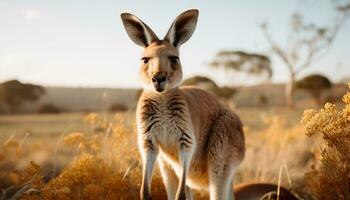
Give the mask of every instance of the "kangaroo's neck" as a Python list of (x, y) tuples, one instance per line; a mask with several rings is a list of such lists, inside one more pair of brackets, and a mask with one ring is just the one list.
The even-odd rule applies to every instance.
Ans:
[(166, 101), (175, 97), (179, 97), (180, 94), (181, 96), (181, 90), (177, 87), (175, 88), (169, 89), (161, 93), (155, 92), (156, 91), (145, 90), (142, 95), (145, 98), (140, 98), (143, 99), (151, 99), (155, 100), (160, 103)]

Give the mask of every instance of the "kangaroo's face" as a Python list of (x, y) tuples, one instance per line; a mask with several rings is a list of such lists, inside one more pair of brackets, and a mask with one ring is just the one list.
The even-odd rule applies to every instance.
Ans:
[(162, 92), (168, 89), (176, 87), (180, 84), (182, 77), (182, 71), (180, 62), (179, 57), (178, 49), (174, 47), (165, 41), (157, 41), (150, 44), (145, 50), (142, 56), (141, 61), (141, 65), (140, 74), (142, 81), (144, 85), (147, 89), (155, 90), (157, 92)]
[(194, 32), (198, 17), (198, 10), (188, 10), (177, 17), (170, 28), (163, 40), (158, 39), (154, 32), (143, 22), (135, 16), (131, 14), (125, 13), (121, 15), (124, 26), (131, 40), (138, 45), (143, 47), (144, 51), (140, 60), (141, 64), (140, 75), (145, 89), (152, 90), (158, 93), (160, 93), (169, 89), (174, 88), (179, 86), (182, 78), (182, 71), (179, 56), (179, 46), (188, 40)]

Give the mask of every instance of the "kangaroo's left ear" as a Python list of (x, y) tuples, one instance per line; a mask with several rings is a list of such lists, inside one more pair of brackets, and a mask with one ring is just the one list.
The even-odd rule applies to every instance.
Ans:
[(169, 42), (172, 46), (177, 47), (178, 47), (187, 41), (192, 35), (196, 27), (196, 26), (198, 19), (199, 11), (196, 9), (192, 9), (184, 12), (179, 15), (172, 24), (169, 30), (164, 39), (165, 40)]

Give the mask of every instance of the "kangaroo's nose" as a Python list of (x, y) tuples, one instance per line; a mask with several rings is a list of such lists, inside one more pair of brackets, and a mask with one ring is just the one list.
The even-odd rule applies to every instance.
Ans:
[(152, 82), (155, 83), (159, 84), (166, 81), (166, 76), (163, 74), (157, 74), (152, 77)]

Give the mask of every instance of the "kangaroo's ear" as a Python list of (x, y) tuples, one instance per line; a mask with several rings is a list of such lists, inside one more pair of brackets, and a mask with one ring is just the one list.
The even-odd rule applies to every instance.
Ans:
[(133, 15), (128, 13), (122, 13), (121, 16), (122, 21), (125, 29), (128, 35), (131, 39), (132, 41), (138, 45), (143, 47), (147, 47), (151, 43), (154, 41), (158, 40), (158, 38), (152, 30), (143, 22), (140, 19)]
[(169, 42), (175, 47), (178, 47), (189, 39), (192, 35), (195, 29), (198, 19), (199, 11), (196, 9), (192, 9), (184, 12), (179, 15), (172, 24), (169, 30), (164, 39), (165, 40)]

